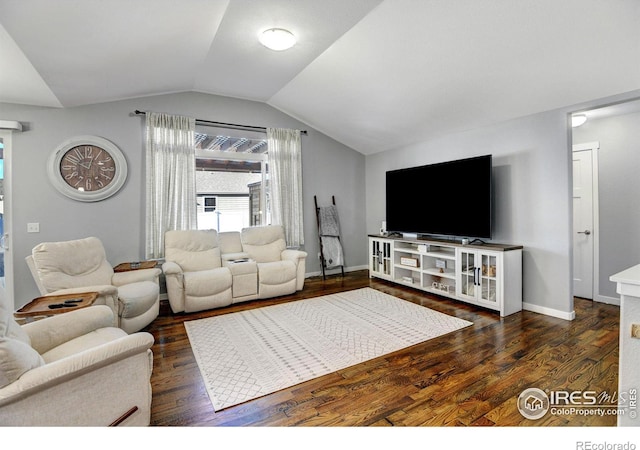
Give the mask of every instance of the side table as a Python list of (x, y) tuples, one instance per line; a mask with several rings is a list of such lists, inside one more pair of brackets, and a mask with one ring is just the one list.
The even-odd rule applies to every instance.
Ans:
[(157, 265), (157, 261), (151, 260), (150, 261), (128, 262), (118, 264), (114, 268), (114, 272), (118, 273), (123, 272), (134, 270), (155, 268)]
[(59, 314), (86, 307), (91, 306), (97, 298), (99, 294), (96, 292), (87, 292), (83, 293), (78, 293), (46, 296), (38, 297), (14, 312), (15, 319), (25, 319), (27, 322), (38, 316), (47, 316)]

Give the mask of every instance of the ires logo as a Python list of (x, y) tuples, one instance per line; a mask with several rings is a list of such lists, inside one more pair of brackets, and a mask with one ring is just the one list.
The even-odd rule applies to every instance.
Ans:
[(632, 389), (627, 392), (614, 393), (600, 392), (589, 390), (582, 391), (578, 390), (574, 391), (562, 390), (545, 391), (535, 388), (528, 388), (523, 391), (518, 398), (517, 405), (519, 411), (525, 418), (536, 420), (543, 417), (549, 412), (554, 415), (600, 415), (598, 416), (624, 414), (628, 412), (631, 418), (636, 418), (637, 398), (637, 389)]
[(528, 419), (535, 420), (542, 418), (548, 412), (550, 405), (549, 398), (545, 392), (536, 388), (527, 388), (519, 396), (517, 400), (517, 407), (522, 416)]
[(595, 406), (608, 407), (620, 405), (624, 405), (629, 402), (630, 398), (635, 397), (635, 388), (628, 393), (622, 392), (619, 394), (616, 392), (610, 394), (606, 392), (586, 391), (573, 391), (571, 392), (562, 390), (558, 391), (552, 391), (548, 392), (549, 399), (552, 406)]
[(571, 392), (565, 391), (550, 391), (548, 394), (550, 403), (554, 406), (587, 406), (599, 404), (598, 393), (594, 391), (575, 391)]
[(628, 398), (629, 407), (628, 405), (629, 411), (629, 417), (632, 419), (636, 419), (637, 415), (637, 389), (633, 388), (629, 390), (629, 400)]

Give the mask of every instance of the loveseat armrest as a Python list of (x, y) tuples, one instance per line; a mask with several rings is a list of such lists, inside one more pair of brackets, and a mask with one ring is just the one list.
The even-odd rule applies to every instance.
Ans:
[(173, 261), (168, 261), (162, 264), (162, 271), (163, 271), (165, 275), (176, 275), (184, 273), (180, 265)]
[(165, 281), (168, 299), (171, 308), (174, 313), (184, 312), (185, 308), (184, 279), (184, 273), (181, 266), (175, 262), (171, 261), (167, 261), (162, 265), (162, 269), (165, 275)]
[(301, 260), (306, 260), (307, 252), (299, 250), (287, 249), (282, 251), (281, 256), (282, 260), (290, 260), (294, 262), (297, 266)]
[(282, 251), (281, 256), (282, 260), (289, 260), (293, 261), (296, 267), (296, 290), (299, 291), (303, 289), (304, 285), (305, 277), (306, 273), (306, 264), (307, 252), (299, 250), (286, 249)]
[(42, 354), (64, 343), (98, 329), (113, 326), (114, 317), (112, 309), (105, 305), (98, 305), (80, 309), (49, 317), (22, 325), (22, 329), (26, 331), (29, 336), (31, 341), (31, 345), (38, 353)]
[(141, 269), (114, 273), (112, 277), (112, 282), (114, 286), (121, 286), (143, 281), (151, 281), (157, 283), (159, 277), (162, 272), (161, 268), (151, 268), (149, 269)]

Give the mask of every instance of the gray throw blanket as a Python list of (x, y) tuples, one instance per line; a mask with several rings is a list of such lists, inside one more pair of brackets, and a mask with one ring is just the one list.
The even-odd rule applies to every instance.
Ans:
[(335, 205), (318, 208), (319, 231), (321, 244), (326, 268), (344, 265), (343, 249), (339, 238), (340, 232), (337, 209)]
[(330, 206), (318, 208), (319, 224), (319, 234), (322, 236), (339, 236), (340, 234), (339, 226), (338, 215), (337, 209), (335, 205)]
[(344, 265), (343, 252), (341, 244), (339, 238), (334, 236), (321, 236), (322, 248), (325, 261), (325, 267), (329, 268)]

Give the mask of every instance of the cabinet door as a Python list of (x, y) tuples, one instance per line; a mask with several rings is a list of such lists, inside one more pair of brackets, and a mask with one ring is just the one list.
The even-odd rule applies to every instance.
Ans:
[(499, 254), (474, 250), (470, 250), (460, 249), (457, 260), (458, 264), (457, 274), (458, 272), (457, 296), (475, 303), (484, 305), (493, 309), (500, 309), (500, 301), (499, 282), (501, 275), (501, 259)]
[(391, 278), (392, 274), (392, 257), (391, 259), (392, 252), (391, 248), (392, 242), (388, 240), (378, 239), (370, 239), (370, 268), (371, 274), (385, 278)]
[(479, 288), (476, 297), (479, 302), (491, 307), (495, 308), (499, 306), (499, 299), (500, 297), (498, 280), (501, 273), (500, 260), (499, 255), (488, 253), (478, 253), (477, 257), (480, 259), (480, 267), (476, 270), (479, 274), (477, 279)]
[(468, 300), (475, 300), (477, 296), (477, 288), (476, 251), (459, 250), (459, 254), (457, 258), (457, 270), (456, 270), (458, 278), (456, 284), (457, 295)]

